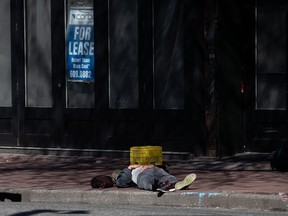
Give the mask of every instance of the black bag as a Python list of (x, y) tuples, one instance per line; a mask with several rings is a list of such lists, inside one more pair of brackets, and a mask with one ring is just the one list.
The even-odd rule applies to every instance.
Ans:
[(104, 188), (113, 187), (114, 185), (113, 180), (112, 182), (112, 177), (109, 176), (99, 175), (97, 176), (96, 176), (92, 178), (90, 183), (93, 189), (94, 188), (98, 188), (102, 189)]
[(282, 147), (277, 150), (273, 152), (272, 152), (271, 156), (270, 163), (272, 170), (282, 171), (280, 172), (288, 171), (288, 147)]

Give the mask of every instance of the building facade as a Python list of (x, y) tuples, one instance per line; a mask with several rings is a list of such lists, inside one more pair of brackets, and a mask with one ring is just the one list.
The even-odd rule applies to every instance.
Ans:
[(164, 151), (177, 152), (186, 152), (197, 155), (221, 156), (246, 151), (270, 151), (286, 143), (287, 121), (286, 113), (287, 87), (286, 59), (287, 17), (288, 4), (284, 1), (258, 0), (232, 0), (92, 0), (3, 0), (0, 4), (1, 8), (0, 69), (0, 147), (5, 148), (74, 149), (109, 150), (114, 151), (129, 150), (130, 146), (145, 145), (161, 145)]

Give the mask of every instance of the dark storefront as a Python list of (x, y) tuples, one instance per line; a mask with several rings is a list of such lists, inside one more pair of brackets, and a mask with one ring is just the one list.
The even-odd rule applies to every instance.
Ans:
[(60, 149), (129, 150), (129, 146), (142, 145), (161, 145), (164, 151), (179, 152), (186, 152), (197, 155), (224, 155), (247, 151), (269, 151), (286, 142), (286, 60), (287, 4), (283, 1), (274, 2), (266, 0), (251, 1), (207, 0), (65, 0), (5, 0), (0, 2), (1, 16), (0, 63), (1, 67), (0, 90), (0, 144), (2, 148), (23, 148)]
[(218, 32), (217, 36), (218, 56), (218, 61), (217, 70), (219, 90), (219, 135), (221, 151), (225, 154), (244, 151), (252, 151), (269, 152), (277, 148), (282, 145), (287, 145), (287, 118), (286, 113), (287, 101), (287, 75), (286, 71), (287, 49), (287, 17), (288, 5), (286, 1), (272, 1), (268, 0), (244, 1), (236, 1), (220, 0), (218, 3)]

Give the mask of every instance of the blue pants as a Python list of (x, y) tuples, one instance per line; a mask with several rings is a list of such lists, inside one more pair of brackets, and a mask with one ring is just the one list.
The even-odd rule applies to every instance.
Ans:
[(163, 183), (167, 181), (172, 184), (176, 183), (177, 181), (176, 177), (171, 175), (163, 170), (163, 169), (155, 167), (151, 168), (149, 168), (145, 170), (139, 174), (137, 180), (137, 184), (138, 188), (146, 190), (154, 190), (158, 188), (159, 183)]

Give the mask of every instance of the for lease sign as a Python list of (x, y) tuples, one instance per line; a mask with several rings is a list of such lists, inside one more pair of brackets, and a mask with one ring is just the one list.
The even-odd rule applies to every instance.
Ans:
[(89, 82), (94, 82), (94, 36), (93, 7), (89, 6), (77, 5), (70, 5), (70, 8), (68, 10), (67, 37), (67, 77), (68, 81)]

